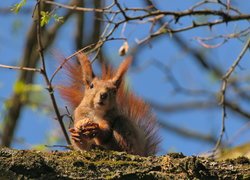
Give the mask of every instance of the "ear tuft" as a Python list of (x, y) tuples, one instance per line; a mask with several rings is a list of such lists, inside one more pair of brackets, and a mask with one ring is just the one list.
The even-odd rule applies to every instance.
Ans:
[(116, 73), (115, 72), (115, 76), (112, 79), (112, 80), (117, 88), (119, 87), (121, 83), (123, 78), (129, 67), (132, 62), (132, 56), (128, 56), (120, 65)]
[(83, 75), (83, 83), (88, 86), (89, 86), (95, 76), (92, 69), (91, 63), (86, 54), (82, 53), (78, 53), (80, 54), (77, 54), (78, 61), (80, 62)]

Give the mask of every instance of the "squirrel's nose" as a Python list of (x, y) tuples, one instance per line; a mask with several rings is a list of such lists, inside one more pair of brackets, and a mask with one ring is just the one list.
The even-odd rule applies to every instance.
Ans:
[(106, 93), (102, 93), (100, 96), (101, 100), (105, 100), (108, 96), (108, 94)]

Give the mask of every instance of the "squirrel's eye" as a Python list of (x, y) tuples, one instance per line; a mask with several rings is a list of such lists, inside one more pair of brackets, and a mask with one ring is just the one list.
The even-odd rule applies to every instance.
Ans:
[(90, 87), (91, 90), (94, 86), (92, 82), (89, 87)]

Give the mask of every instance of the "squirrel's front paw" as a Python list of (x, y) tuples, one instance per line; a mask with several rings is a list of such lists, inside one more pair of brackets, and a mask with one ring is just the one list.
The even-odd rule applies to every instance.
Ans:
[(75, 140), (76, 139), (83, 138), (91, 139), (95, 137), (96, 137), (99, 132), (100, 128), (99, 130), (99, 124), (95, 123), (91, 121), (87, 121), (85, 118), (84, 120), (78, 121), (75, 125), (75, 131), (73, 131), (73, 134), (72, 133), (71, 131), (72, 136), (73, 135), (72, 138), (73, 138), (74, 135)]
[(99, 132), (100, 128), (99, 130), (99, 124), (93, 122), (89, 122), (87, 123), (82, 126), (81, 127), (81, 131), (85, 137), (89, 138), (93, 138), (97, 136)]

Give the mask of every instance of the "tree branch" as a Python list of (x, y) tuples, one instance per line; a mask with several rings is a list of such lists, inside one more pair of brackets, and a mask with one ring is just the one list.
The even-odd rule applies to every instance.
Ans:
[(104, 151), (97, 150), (88, 152), (71, 151), (67, 152), (50, 152), (15, 150), (4, 148), (0, 149), (0, 179), (82, 179), (248, 179), (250, 176), (250, 160), (243, 157), (228, 161), (217, 161), (205, 158), (193, 156), (188, 157), (180, 153), (170, 153), (169, 155), (150, 157), (143, 157), (131, 155), (122, 152)]

